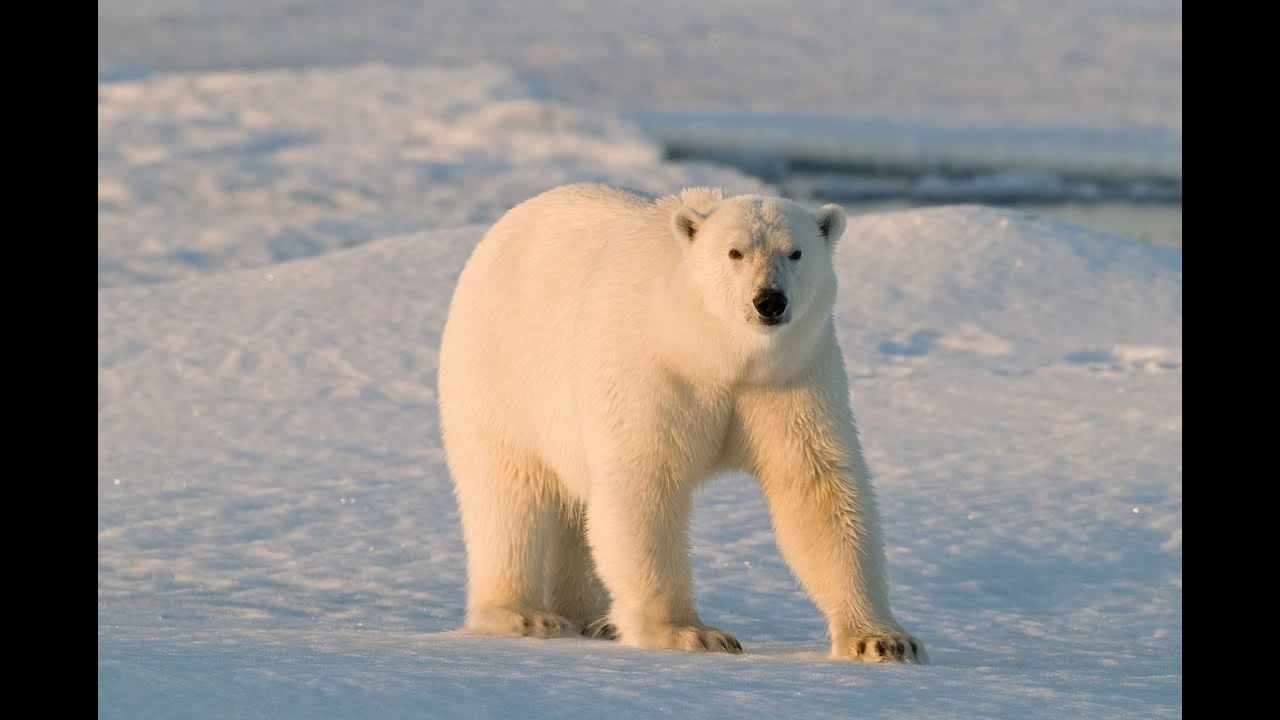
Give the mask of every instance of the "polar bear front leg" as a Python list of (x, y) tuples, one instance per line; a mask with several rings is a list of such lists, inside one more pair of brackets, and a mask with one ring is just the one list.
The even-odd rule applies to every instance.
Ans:
[(828, 619), (833, 657), (868, 662), (927, 663), (924, 644), (901, 628), (892, 615), (876, 506), (848, 401), (847, 383), (837, 349), (831, 352), (796, 386), (752, 389), (741, 397), (734, 443), (742, 468), (757, 475), (771, 513), (779, 550), (806, 590)]
[(691, 506), (691, 488), (660, 475), (629, 474), (593, 484), (588, 510), (588, 536), (598, 572), (611, 597), (610, 622), (616, 627), (620, 644), (641, 648), (740, 653), (743, 647), (733, 635), (703, 624), (695, 609), (687, 546), (687, 528)]

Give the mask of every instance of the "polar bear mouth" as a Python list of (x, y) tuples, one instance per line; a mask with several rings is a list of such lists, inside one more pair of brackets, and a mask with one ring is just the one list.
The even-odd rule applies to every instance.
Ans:
[(769, 317), (754, 313), (747, 316), (746, 320), (749, 325), (760, 327), (762, 329), (770, 329), (779, 327), (788, 324), (792, 318), (789, 312), (777, 317)]

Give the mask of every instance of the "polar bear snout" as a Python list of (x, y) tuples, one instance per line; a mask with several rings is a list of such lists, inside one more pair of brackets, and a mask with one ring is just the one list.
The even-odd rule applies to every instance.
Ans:
[(767, 288), (759, 291), (753, 299), (753, 305), (765, 324), (778, 324), (788, 305), (788, 300), (785, 294), (775, 289)]

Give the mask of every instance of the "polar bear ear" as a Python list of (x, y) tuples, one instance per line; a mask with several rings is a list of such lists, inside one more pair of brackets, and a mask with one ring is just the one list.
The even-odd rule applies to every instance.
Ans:
[(687, 241), (693, 240), (706, 216), (691, 208), (684, 206), (674, 212), (671, 217), (671, 228), (677, 238)]
[(833, 246), (842, 236), (846, 226), (846, 216), (842, 207), (835, 204), (828, 204), (823, 206), (814, 214), (814, 218), (822, 234), (827, 242), (828, 246)]

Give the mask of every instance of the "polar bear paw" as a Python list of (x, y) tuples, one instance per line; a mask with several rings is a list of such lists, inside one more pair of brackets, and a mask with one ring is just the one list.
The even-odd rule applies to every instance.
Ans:
[(546, 612), (520, 609), (500, 608), (487, 608), (471, 612), (465, 627), (470, 631), (482, 634), (545, 638), (553, 638), (577, 636), (583, 631), (578, 624), (559, 615)]
[(723, 652), (731, 654), (739, 654), (743, 652), (742, 644), (732, 635), (717, 628), (706, 626), (669, 626), (640, 632), (629, 638), (625, 632), (621, 633), (623, 642), (641, 648), (678, 650), (688, 652)]
[(582, 635), (586, 637), (594, 639), (617, 640), (619, 636), (616, 626), (606, 616), (594, 619), (584, 623), (582, 630)]
[(833, 648), (833, 655), (837, 658), (871, 663), (928, 664), (928, 657), (923, 643), (916, 638), (900, 630), (874, 630), (865, 632), (854, 632), (838, 640)]
[(679, 649), (694, 652), (726, 652), (732, 654), (740, 654), (743, 650), (742, 645), (733, 635), (713, 627), (684, 627), (676, 630), (675, 635), (678, 639)]

